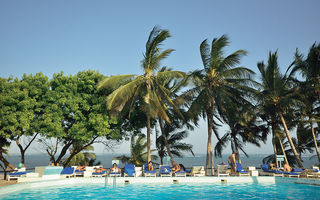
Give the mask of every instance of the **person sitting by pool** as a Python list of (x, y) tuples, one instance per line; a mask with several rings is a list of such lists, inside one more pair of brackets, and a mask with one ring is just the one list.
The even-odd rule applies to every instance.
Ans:
[(114, 163), (112, 168), (110, 169), (112, 173), (113, 172), (121, 172), (121, 169), (117, 167), (117, 165), (118, 164)]
[(86, 170), (86, 166), (77, 166), (76, 170), (81, 171), (85, 171)]
[(180, 171), (181, 168), (179, 164), (174, 162), (173, 160), (172, 163), (172, 172), (173, 174), (179, 171)]
[(277, 170), (276, 165), (275, 167), (275, 163), (270, 163), (269, 166), (269, 170)]
[(106, 171), (108, 170), (102, 167), (97, 168), (95, 169), (95, 173), (103, 173), (101, 172)]
[(232, 153), (228, 158), (228, 162), (231, 168), (231, 175), (234, 175), (232, 174), (236, 175), (236, 164), (235, 153)]
[(290, 172), (292, 171), (292, 169), (288, 163), (286, 162), (284, 162), (283, 171)]
[(149, 161), (148, 165), (147, 166), (148, 171), (153, 171), (154, 169), (152, 161)]

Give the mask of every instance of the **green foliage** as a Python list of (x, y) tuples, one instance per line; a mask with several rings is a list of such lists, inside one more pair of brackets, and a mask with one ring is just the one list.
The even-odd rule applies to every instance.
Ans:
[[(181, 141), (188, 137), (188, 132), (184, 130), (185, 131), (176, 131), (177, 127), (174, 125), (165, 124), (163, 129), (169, 146), (169, 148), (172, 154), (173, 155), (177, 157), (183, 157), (183, 152), (188, 152), (192, 154), (194, 157), (194, 154), (192, 150), (193, 146), (192, 144), (188, 144)], [(163, 158), (168, 155), (168, 153), (166, 149), (166, 145), (164, 139), (162, 135), (160, 135), (156, 140), (156, 145), (161, 164), (163, 163)]]
[[(147, 164), (147, 150), (146, 152), (147, 144), (145, 135), (140, 134), (138, 135), (133, 135), (131, 136), (130, 151), (130, 157), (123, 155), (116, 158), (119, 159), (120, 159), (122, 163), (128, 163), (133, 164), (137, 166), (143, 166), (146, 162)], [(153, 155), (151, 155), (151, 157), (153, 160), (157, 159), (157, 156)], [(154, 152), (156, 150), (151, 150), (151, 152)]]
[(105, 77), (97, 72), (88, 70), (90, 71), (79, 72), (76, 76), (65, 76), (62, 72), (54, 75), (53, 79), (50, 82), (51, 89), (46, 96), (46, 109), (44, 114), (46, 123), (43, 129), (43, 132), (47, 138), (59, 138), (63, 144), (63, 148), (57, 160), (58, 163), (68, 148), (75, 144), (82, 144), (75, 153), (79, 152), (88, 145), (97, 142), (97, 138), (103, 138), (106, 140), (120, 140), (122, 136), (116, 124), (116, 120), (110, 117), (106, 111), (104, 100), (105, 98), (103, 90), (97, 90), (96, 86), (98, 82), (104, 79)]
[[(185, 74), (179, 71), (163, 71), (155, 72), (159, 68), (160, 62), (170, 54), (174, 50), (169, 49), (161, 51), (159, 47), (166, 38), (170, 37), (169, 30), (162, 30), (157, 27), (154, 27), (149, 36), (146, 46), (146, 50), (142, 62), (142, 66), (144, 70), (144, 75), (122, 75), (109, 77), (99, 83), (99, 88), (115, 89), (112, 93), (107, 96), (106, 100), (108, 109), (112, 112), (118, 113), (122, 112), (124, 108), (128, 108), (129, 116), (134, 109), (133, 107), (136, 106), (146, 115), (147, 121), (147, 140), (150, 141), (150, 120), (159, 117), (168, 122), (171, 122), (166, 112), (167, 106), (162, 103), (159, 97), (160, 95), (166, 97), (169, 103), (171, 103), (169, 95), (163, 86), (159, 84), (160, 80), (166, 77), (177, 78), (183, 78)], [(148, 153), (150, 157), (150, 144), (148, 144)]]
[[(68, 164), (69, 166), (73, 166), (84, 165), (89, 166), (100, 165), (100, 162), (96, 163), (96, 154), (92, 151), (94, 151), (94, 147), (92, 146), (87, 146), (87, 147), (82, 150), (82, 151), (78, 153), (72, 158)], [(70, 154), (72, 154), (75, 149), (76, 148), (72, 148), (70, 151)], [(63, 162), (66, 161), (65, 159)]]

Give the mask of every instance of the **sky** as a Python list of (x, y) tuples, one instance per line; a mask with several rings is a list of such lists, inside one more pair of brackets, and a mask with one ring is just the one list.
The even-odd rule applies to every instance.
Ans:
[[(241, 60), (241, 65), (249, 68), (257, 72), (256, 63), (267, 59), (268, 52), (278, 50), (279, 64), (283, 72), (292, 61), (296, 48), (306, 55), (310, 46), (320, 39), (319, 13), (320, 1), (316, 0), (301, 1), (297, 0), (270, 0), (266, 1), (246, 0), (242, 1), (230, 0), (223, 1), (213, 0), (168, 0), (156, 1), (152, 0), (128, 1), (120, 0), (116, 1), (98, 0), (93, 1), (77, 0), (62, 1), (34, 0), (0, 0), (0, 77), (21, 77), (24, 73), (31, 74), (41, 72), (50, 77), (55, 73), (63, 71), (67, 74), (75, 74), (80, 71), (87, 70), (96, 70), (106, 75), (131, 74), (142, 74), (141, 62), (146, 42), (150, 32), (155, 25), (170, 31), (172, 37), (166, 40), (162, 47), (176, 49), (171, 55), (163, 61), (162, 65), (186, 72), (203, 68), (200, 56), (199, 47), (201, 42), (207, 38), (211, 43), (213, 38), (226, 34), (230, 38), (231, 44), (226, 50), (226, 55), (236, 50), (243, 49), (248, 51), (248, 55)], [(185, 141), (194, 145), (194, 153), (205, 153), (207, 141), (207, 127), (204, 121), (194, 131), (190, 131), (190, 136)], [(249, 145), (245, 149), (250, 153), (272, 153), (271, 139), (260, 148)], [(129, 144), (125, 142), (113, 151), (124, 153), (129, 152)], [(100, 153), (109, 151), (100, 146), (96, 146), (96, 151)], [(14, 153), (18, 151), (14, 144), (10, 151)], [(37, 146), (34, 144), (30, 152), (36, 152)], [(221, 130), (222, 136), (227, 130)], [(231, 149), (227, 149), (224, 153), (229, 153)]]

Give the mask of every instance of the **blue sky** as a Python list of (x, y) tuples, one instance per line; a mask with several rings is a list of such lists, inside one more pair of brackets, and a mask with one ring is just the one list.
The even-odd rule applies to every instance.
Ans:
[[(256, 71), (256, 62), (267, 59), (268, 52), (278, 50), (280, 64), (282, 71), (291, 63), (295, 49), (299, 48), (305, 54), (312, 43), (318, 40), (320, 35), (319, 16), (320, 1), (316, 0), (300, 1), (296, 0), (242, 1), (203, 1), (180, 0), (174, 1), (165, 0), (159, 1), (146, 0), (142, 1), (86, 1), (80, 0), (58, 1), (28, 0), (30, 1), (2, 0), (0, 4), (0, 77), (6, 77), (12, 76), (21, 77), (24, 73), (33, 74), (41, 71), (50, 77), (55, 73), (63, 71), (67, 74), (75, 74), (79, 71), (91, 69), (107, 75), (112, 75), (133, 73), (137, 74), (141, 72), (140, 62), (142, 58), (147, 38), (152, 28), (156, 25), (170, 30), (172, 37), (167, 40), (162, 48), (172, 48), (177, 50), (161, 64), (178, 70), (189, 71), (202, 67), (199, 51), (199, 44), (208, 37), (209, 41), (226, 33), (230, 37), (231, 43), (226, 53), (241, 49), (248, 50), (248, 55), (242, 59), (241, 65)], [(206, 143), (206, 126), (203, 122), (198, 130), (193, 131), (188, 141), (193, 143), (195, 152), (205, 153)], [(248, 151), (261, 152), (272, 151), (269, 143), (260, 149), (249, 146)], [(127, 151), (127, 147), (123, 145), (118, 149), (122, 152)]]

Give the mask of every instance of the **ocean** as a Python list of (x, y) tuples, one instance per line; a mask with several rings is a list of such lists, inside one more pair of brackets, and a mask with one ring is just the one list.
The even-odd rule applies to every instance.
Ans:
[[(33, 154), (29, 155), (26, 155), (25, 160), (27, 169), (31, 169), (37, 166), (47, 166), (49, 163), (49, 156), (45, 154)], [(206, 158), (205, 154), (199, 154), (194, 157), (192, 156), (188, 156), (181, 158), (175, 158), (175, 162), (183, 164), (185, 167), (189, 168), (196, 165), (200, 165), (205, 166)], [(248, 157), (242, 156), (241, 159), (243, 167), (254, 166), (259, 168), (262, 163), (263, 158), (268, 156), (263, 154), (252, 154)], [(100, 161), (104, 167), (109, 168), (112, 166), (112, 159), (123, 154), (97, 154), (96, 161)], [(317, 157), (309, 158), (312, 156), (306, 156), (302, 157), (303, 161), (304, 167), (309, 168), (313, 165), (318, 163)], [(15, 166), (18, 166), (20, 159), (20, 155), (12, 155), (6, 159)], [(214, 163), (215, 167), (218, 163), (224, 162), (227, 163), (227, 159), (229, 155), (224, 154), (226, 155), (222, 155), (222, 158), (214, 158)], [(122, 163), (120, 163), (120, 167), (123, 167), (125, 165)], [(161, 163), (158, 159), (155, 163)]]

